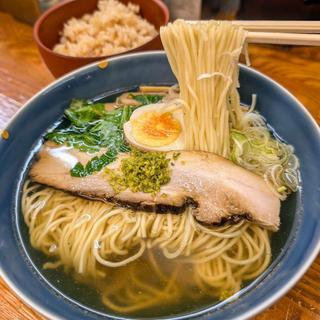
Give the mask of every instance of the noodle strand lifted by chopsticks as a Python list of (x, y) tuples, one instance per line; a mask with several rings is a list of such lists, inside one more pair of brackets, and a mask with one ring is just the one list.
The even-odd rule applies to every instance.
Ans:
[(230, 149), (229, 140), (230, 123), (234, 127), (239, 127), (241, 120), (242, 112), (241, 112), (239, 95), (237, 91), (238, 79), (238, 61), (246, 36), (246, 31), (226, 21), (213, 21), (191, 24), (182, 20), (178, 20), (160, 29), (161, 39), (169, 60), (170, 65), (179, 83), (181, 99), (185, 102), (184, 127), (188, 129), (185, 135), (185, 142), (187, 150), (199, 150), (212, 152), (225, 157), (229, 156)]

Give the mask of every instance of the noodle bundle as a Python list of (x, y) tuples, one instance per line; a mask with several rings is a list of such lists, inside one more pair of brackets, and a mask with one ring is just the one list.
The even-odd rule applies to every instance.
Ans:
[(188, 150), (199, 150), (212, 152), (225, 157), (229, 157), (230, 147), (229, 140), (230, 122), (235, 127), (239, 126), (241, 121), (241, 112), (239, 95), (236, 88), (238, 84), (238, 60), (244, 44), (246, 33), (243, 29), (226, 21), (213, 21), (191, 24), (182, 20), (178, 20), (173, 23), (161, 28), (160, 35), (172, 69), (179, 83), (180, 91), (180, 96), (185, 106), (184, 118), (185, 126), (188, 130), (185, 137), (185, 145)]
[[(45, 263), (45, 268), (55, 268), (62, 265), (67, 270), (74, 270), (78, 274), (94, 279), (108, 279), (108, 267), (114, 268), (124, 266), (139, 258), (148, 251), (157, 248), (165, 258), (170, 260), (177, 259), (181, 265), (190, 266), (194, 269), (194, 283), (198, 284), (201, 289), (215, 296), (223, 294), (230, 295), (239, 290), (243, 280), (249, 280), (254, 278), (264, 270), (270, 262), (271, 254), (268, 232), (260, 227), (243, 221), (237, 224), (212, 228), (201, 225), (194, 219), (190, 208), (182, 215), (135, 212), (127, 209), (117, 208), (110, 204), (82, 199), (51, 188), (45, 188), (37, 184), (27, 181), (24, 187), (22, 202), (22, 209), (25, 221), (29, 228), (30, 236), (30, 241), (33, 247), (40, 250), (57, 261)], [(126, 310), (136, 309), (135, 303), (127, 297), (126, 305), (121, 308), (113, 302), (109, 301), (108, 292), (104, 292), (103, 300), (108, 302), (112, 308), (122, 312)], [(171, 294), (178, 291), (174, 271), (168, 279), (166, 289), (161, 290), (157, 289), (158, 293), (167, 291)], [(162, 294), (158, 294), (155, 302), (171, 302)], [(122, 283), (126, 291), (130, 291), (137, 284), (134, 280), (132, 284)], [(158, 267), (157, 273), (162, 274)], [(150, 283), (144, 285), (150, 288)]]

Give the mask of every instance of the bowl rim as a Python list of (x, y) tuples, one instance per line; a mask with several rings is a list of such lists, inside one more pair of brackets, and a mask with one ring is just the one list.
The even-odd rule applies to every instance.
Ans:
[[(315, 245), (307, 259), (292, 278), (274, 294), (256, 306), (243, 313), (232, 318), (234, 320), (242, 320), (251, 318), (264, 310), (273, 304), (283, 296), (296, 284), (309, 268), (320, 252), (320, 240), (316, 245)], [(57, 316), (37, 302), (35, 302), (24, 293), (12, 282), (0, 263), (0, 276), (14, 293), (26, 303), (30, 307), (49, 319), (62, 320), (66, 319), (62, 316)], [(320, 128), (315, 120), (304, 106), (291, 92), (271, 78), (267, 76), (255, 69), (242, 64), (238, 64), (244, 69), (270, 82), (292, 99), (302, 111), (317, 134), (320, 142)], [(72, 71), (55, 80), (33, 95), (15, 114), (7, 123), (6, 127), (10, 126), (11, 124), (26, 108), (30, 104), (40, 96), (47, 90), (68, 79), (74, 76), (78, 73), (99, 65), (100, 61), (96, 61)], [(153, 51), (130, 53), (114, 57), (110, 59), (110, 62), (137, 56), (154, 55), (165, 55), (164, 50), (155, 50)], [(188, 315), (180, 317), (182, 319), (187, 319)]]
[[(137, 51), (144, 46), (150, 43), (159, 36), (159, 33), (154, 37), (150, 40), (137, 47), (121, 52), (109, 55), (101, 56), (95, 56), (79, 57), (66, 55), (58, 53), (54, 51), (44, 44), (40, 38), (39, 33), (40, 28), (45, 19), (50, 15), (61, 8), (69, 4), (78, 0), (67, 0), (62, 2), (58, 3), (47, 10), (42, 14), (40, 16), (36, 21), (33, 28), (33, 37), (38, 46), (43, 50), (50, 54), (55, 56), (61, 58), (69, 59), (75, 61), (80, 60), (85, 61), (92, 62), (93, 59), (97, 60), (98, 59), (106, 59), (120, 55), (127, 54)], [(159, 0), (147, 0), (153, 2), (160, 7), (164, 15), (165, 22), (162, 26), (166, 25), (169, 21), (170, 15), (169, 10), (167, 6), (163, 1)], [(149, 23), (153, 24), (152, 23), (146, 19)], [(64, 22), (65, 24), (68, 20)]]

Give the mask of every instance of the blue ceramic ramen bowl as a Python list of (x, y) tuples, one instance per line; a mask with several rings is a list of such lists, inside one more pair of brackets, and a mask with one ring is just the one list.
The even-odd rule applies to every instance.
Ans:
[[(61, 118), (64, 110), (73, 97), (102, 99), (120, 92), (131, 90), (142, 84), (172, 84), (176, 82), (164, 52), (150, 52), (127, 55), (110, 59), (107, 67), (103, 69), (96, 63), (86, 66), (59, 79), (41, 91), (28, 101), (7, 127), (10, 135), (9, 140), (0, 140), (0, 263), (1, 275), (13, 290), (28, 304), (47, 317), (54, 319), (115, 319), (116, 317), (91, 306), (86, 303), (86, 290), (82, 290), (76, 299), (69, 286), (41, 270), (41, 258), (36, 251), (31, 248), (26, 228), (22, 220), (20, 208), (21, 186), (27, 171), (27, 166), (45, 131)], [(272, 236), (273, 261), (265, 272), (235, 295), (224, 301), (200, 310), (174, 316), (168, 315), (169, 319), (245, 319), (257, 314), (280, 298), (295, 284), (312, 263), (320, 249), (320, 172), (319, 168), (320, 150), (320, 134), (318, 126), (303, 106), (287, 91), (275, 82), (253, 69), (241, 66), (240, 77), (240, 93), (242, 103), (250, 104), (252, 93), (258, 94), (257, 108), (280, 137), (288, 143), (293, 145), (301, 163), (301, 189), (282, 204), (281, 215), (281, 229)]]

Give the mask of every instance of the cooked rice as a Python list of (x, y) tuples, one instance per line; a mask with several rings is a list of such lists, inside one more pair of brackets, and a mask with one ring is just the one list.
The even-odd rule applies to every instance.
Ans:
[(65, 23), (61, 34), (60, 43), (53, 48), (55, 52), (66, 55), (78, 57), (87, 57), (111, 55), (129, 50), (139, 46), (153, 39), (157, 34), (155, 27), (147, 21), (138, 15), (140, 7), (129, 2), (127, 6), (116, 0), (100, 0), (98, 3), (98, 9), (91, 14), (86, 14), (80, 18), (72, 18)]

